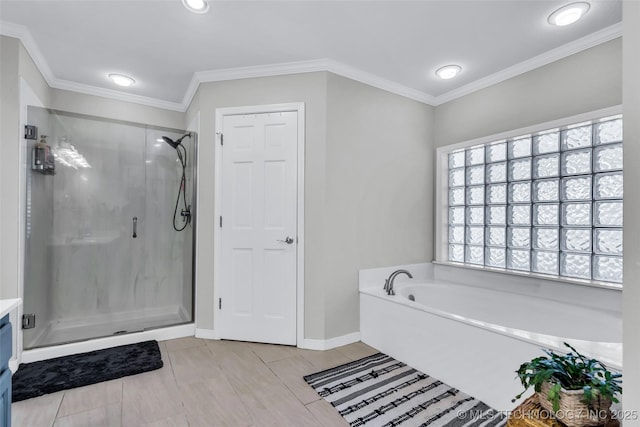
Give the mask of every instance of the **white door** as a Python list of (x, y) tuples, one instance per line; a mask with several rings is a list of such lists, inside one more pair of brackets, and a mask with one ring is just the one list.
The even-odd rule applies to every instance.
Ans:
[(297, 161), (298, 129), (297, 112), (223, 116), (222, 131), (222, 207), (221, 232), (220, 299), (218, 303), (221, 338), (248, 341), (296, 345), (296, 320), (297, 180)]

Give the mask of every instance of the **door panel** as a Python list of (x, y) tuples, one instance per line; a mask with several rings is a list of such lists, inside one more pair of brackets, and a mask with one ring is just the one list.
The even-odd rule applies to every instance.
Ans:
[(253, 204), (253, 174), (254, 166), (253, 162), (237, 162), (232, 165), (233, 170), (232, 183), (233, 184), (232, 191), (234, 196), (232, 199), (232, 213), (231, 218), (233, 222), (233, 228), (237, 230), (242, 229), (252, 230), (253, 224), (253, 212), (252, 208)]
[(253, 309), (253, 291), (252, 287), (253, 251), (251, 248), (240, 249), (236, 248), (232, 252), (233, 256), (232, 273), (233, 273), (231, 285), (231, 289), (233, 293), (233, 306), (228, 308), (233, 310), (234, 317), (241, 316), (251, 316)]
[(221, 277), (220, 296), (222, 300), (220, 334), (222, 338), (294, 345), (296, 341), (296, 275), (297, 225), (297, 112), (285, 112), (248, 115), (225, 116), (223, 123), (224, 144), (222, 148), (222, 206), (223, 226), (221, 232)]
[(264, 214), (265, 222), (265, 228), (281, 230), (285, 228), (284, 220), (286, 219), (286, 210), (287, 206), (285, 205), (286, 197), (286, 177), (287, 166), (285, 161), (270, 161), (265, 163), (264, 181), (265, 195), (265, 210)]
[(286, 299), (281, 296), (287, 292), (285, 273), (287, 270), (287, 255), (285, 251), (279, 250), (268, 249), (263, 252), (264, 260), (264, 274), (263, 278), (265, 288), (273, 290), (266, 294), (264, 300), (265, 308), (264, 312), (266, 317), (273, 319), (285, 319), (288, 313), (285, 305)]

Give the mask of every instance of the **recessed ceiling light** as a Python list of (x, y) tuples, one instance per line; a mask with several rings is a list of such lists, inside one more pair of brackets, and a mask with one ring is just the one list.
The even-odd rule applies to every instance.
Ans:
[(135, 84), (135, 80), (132, 78), (128, 76), (120, 74), (112, 73), (107, 76), (114, 82), (114, 83), (120, 86), (127, 87), (131, 86)]
[(201, 14), (206, 13), (209, 9), (209, 4), (204, 0), (182, 0), (183, 5), (190, 11), (195, 13), (199, 13)]
[(586, 2), (579, 2), (566, 5), (553, 12), (548, 18), (549, 23), (556, 26), (565, 26), (576, 22), (589, 10), (590, 4)]
[(449, 65), (441, 67), (437, 70), (436, 71), (436, 75), (442, 79), (450, 79), (455, 77), (462, 69), (460, 66), (456, 65)]

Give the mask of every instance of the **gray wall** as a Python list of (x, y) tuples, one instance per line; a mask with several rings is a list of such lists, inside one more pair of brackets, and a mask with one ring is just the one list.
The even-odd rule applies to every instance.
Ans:
[(211, 167), (215, 140), (214, 117), (216, 108), (294, 102), (304, 102), (306, 106), (305, 189), (305, 339), (328, 339), (359, 331), (357, 277), (358, 269), (431, 260), (431, 203), (432, 107), (329, 73), (320, 72), (303, 74), (202, 84), (187, 113), (186, 122), (190, 123), (200, 111), (199, 224), (199, 247), (197, 277), (197, 328), (213, 329), (213, 310), (215, 298), (213, 294), (213, 237), (217, 229), (212, 219), (214, 208), (214, 175)]
[(51, 97), (50, 108), (62, 111), (89, 115), (112, 119), (176, 129), (185, 129), (184, 124), (184, 113), (128, 102), (111, 99), (58, 89), (51, 89)]
[(511, 79), (438, 106), (435, 111), (435, 145), (439, 147), (511, 130), (620, 104), (622, 103), (622, 42), (618, 38), (518, 76)]
[(325, 338), (323, 302), (324, 273), (323, 268), (312, 261), (323, 258), (322, 235), (324, 230), (325, 178), (326, 136), (326, 73), (319, 72), (285, 76), (249, 79), (201, 84), (187, 113), (186, 124), (192, 121), (196, 113), (200, 113), (199, 157), (198, 245), (196, 278), (197, 284), (196, 318), (198, 329), (213, 329), (214, 300), (213, 287), (214, 268), (212, 264), (214, 257), (213, 237), (217, 230), (214, 218), (214, 174), (215, 108), (295, 102), (304, 102), (306, 111), (305, 210), (306, 214), (305, 279), (306, 284), (305, 297), (305, 336), (311, 338)]
[[(624, 394), (623, 409), (629, 411), (640, 411), (640, 339), (638, 328), (640, 321), (640, 287), (637, 279), (640, 275), (640, 224), (637, 220), (640, 216), (640, 153), (640, 1), (623, 1), (624, 25), (623, 57), (624, 69), (623, 90), (624, 136), (625, 141), (624, 154), (625, 194), (624, 215), (625, 219), (624, 230), (624, 274), (625, 280), (623, 293), (624, 333)], [(624, 426), (640, 426), (640, 420), (624, 419)]]
[(433, 161), (433, 107), (342, 77), (329, 73), (327, 89), (327, 143), (324, 230), (324, 256), (319, 259), (309, 259), (308, 263), (323, 264), (323, 283), (325, 294), (325, 338), (340, 336), (360, 330), (359, 319), (358, 269), (430, 261), (432, 257), (433, 187), (431, 165)]
[(51, 89), (23, 45), (19, 42), (19, 71), (20, 75), (27, 83), (41, 102), (45, 105), (49, 105), (51, 101)]
[(2, 164), (0, 171), (0, 233), (2, 237), (0, 244), (0, 294), (4, 298), (19, 297), (19, 280), (21, 266), (19, 260), (19, 245), (21, 232), (18, 226), (23, 204), (19, 191), (20, 174), (23, 173), (19, 159), (21, 147), (21, 116), (20, 85), (21, 77), (25, 81), (42, 102), (50, 102), (50, 93), (47, 85), (34, 63), (18, 39), (0, 36), (0, 84), (1, 98), (0, 121), (0, 157)]
[(19, 96), (19, 43), (18, 39), (1, 36), (0, 41), (0, 156), (2, 165), (0, 171), (0, 234), (2, 238), (0, 242), (0, 295), (4, 298), (13, 298), (18, 297), (18, 233), (17, 229), (19, 210), (14, 189), (18, 186), (17, 176), (19, 172), (18, 155), (20, 101)]

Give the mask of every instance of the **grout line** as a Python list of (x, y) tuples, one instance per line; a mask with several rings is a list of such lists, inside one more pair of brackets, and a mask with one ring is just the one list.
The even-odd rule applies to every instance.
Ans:
[(54, 426), (58, 418), (58, 415), (60, 411), (61, 406), (65, 396), (66, 396), (66, 391), (62, 391), (62, 396), (58, 405), (58, 407), (52, 423), (51, 426), (52, 427)]
[(120, 419), (120, 426), (123, 426), (124, 424), (124, 380), (122, 380), (121, 383), (121, 393), (120, 406), (121, 410)]
[(222, 377), (226, 382), (229, 386), (241, 406), (245, 411), (249, 418), (252, 422), (252, 426), (256, 420), (255, 421), (254, 415), (250, 409), (248, 404), (245, 401), (241, 395), (240, 391), (236, 389), (236, 387), (232, 381), (231, 382), (229, 378), (225, 369), (221, 365), (217, 365), (220, 370)]
[[(108, 408), (117, 404), (113, 403), (102, 406), (99, 406), (87, 409), (77, 412), (68, 414), (64, 416), (60, 417), (56, 417), (54, 424), (58, 421), (66, 419), (70, 419), (86, 413), (102, 410), (106, 411), (105, 415), (106, 415), (107, 420), (111, 421), (111, 417), (109, 416), (109, 412)], [(121, 412), (120, 418), (122, 426), (122, 410)]]
[(172, 360), (170, 352), (167, 347), (165, 342), (165, 344), (164, 346), (169, 365), (170, 371), (171, 369), (171, 374), (175, 382), (177, 383), (177, 379), (176, 378)]
[(341, 354), (352, 361), (354, 361), (353, 357), (347, 354), (340, 350), (345, 346), (340, 346), (342, 347), (337, 347), (334, 349), (338, 351), (337, 352)]
[[(165, 343), (165, 350), (171, 371), (171, 375), (177, 391), (178, 387), (178, 383), (174, 368), (173, 363), (170, 352), (167, 347)], [(187, 424), (190, 426), (189, 419), (186, 412), (186, 407), (184, 401), (184, 399), (180, 398), (180, 405), (187, 420)], [(211, 353), (205, 342), (204, 347)], [(189, 348), (194, 348), (199, 346), (195, 346), (193, 347), (186, 347)], [(180, 351), (185, 349), (177, 349)]]
[[(297, 401), (303, 405), (306, 408), (307, 405), (314, 402), (305, 403), (301, 400), (295, 392), (284, 379), (279, 376), (278, 373), (271, 368), (270, 363), (278, 362), (287, 358), (267, 363), (263, 361), (263, 362), (267, 367), (281, 383), (286, 389), (290, 391)], [(302, 360), (312, 365), (312, 364), (305, 359), (302, 355), (297, 354), (289, 358), (300, 356)], [(317, 419), (313, 413), (311, 414)], [(307, 383), (306, 386), (310, 387)], [(302, 379), (302, 376), (299, 378)]]

